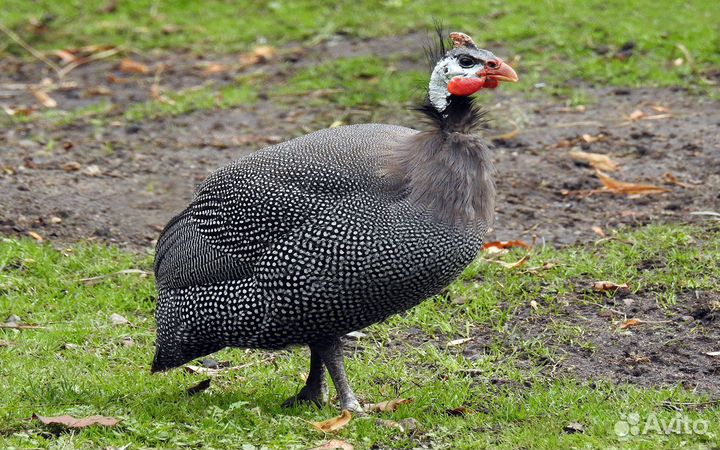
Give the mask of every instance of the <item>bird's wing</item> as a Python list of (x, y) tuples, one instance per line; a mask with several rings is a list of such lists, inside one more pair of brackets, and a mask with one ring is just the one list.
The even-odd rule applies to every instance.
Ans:
[(280, 238), (344, 199), (357, 194), (367, 195), (383, 188), (379, 179), (379, 168), (393, 139), (402, 134), (411, 134), (414, 130), (378, 125), (343, 127), (321, 131), (262, 150), (248, 157), (228, 165), (214, 173), (201, 185), (191, 206), (191, 214), (199, 232), (218, 250), (231, 254), (240, 261), (251, 264), (265, 251), (277, 243)]
[[(174, 287), (233, 279), (252, 272), (258, 260), (285, 237), (321, 215), (323, 211), (334, 208), (340, 202), (355, 195), (366, 196), (378, 191), (378, 165), (391, 141), (399, 135), (413, 134), (415, 130), (379, 125), (362, 125), (324, 130), (262, 150), (226, 166), (211, 174), (199, 187), (193, 202), (181, 218), (170, 223), (158, 242), (156, 269), (158, 282), (171, 279)], [(193, 276), (179, 276), (183, 272), (192, 272)]]

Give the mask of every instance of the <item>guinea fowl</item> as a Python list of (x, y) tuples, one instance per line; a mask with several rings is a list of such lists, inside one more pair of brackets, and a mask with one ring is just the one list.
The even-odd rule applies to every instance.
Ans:
[(476, 257), (493, 212), (495, 190), (487, 144), (473, 132), (482, 122), (482, 114), (469, 96), (483, 88), (496, 88), (499, 81), (518, 81), (514, 70), (487, 50), (479, 49), (466, 33), (450, 33), (453, 47), (447, 50), (442, 38), (431, 54), (433, 66), (427, 97), (418, 110), (428, 121), (427, 131), (382, 124), (351, 125), (322, 130), (257, 151), (214, 172), (200, 185), (190, 206), (168, 223), (158, 241), (154, 268), (158, 293), (156, 351), (151, 371), (167, 370), (226, 347), (278, 349), (293, 345), (308, 345), (311, 351), (310, 370), (305, 387), (285, 402), (286, 406), (302, 402), (323, 403), (327, 401), (326, 367), (333, 381), (343, 410), (362, 411), (349, 385), (344, 370), (341, 337), (408, 309), (443, 290)]

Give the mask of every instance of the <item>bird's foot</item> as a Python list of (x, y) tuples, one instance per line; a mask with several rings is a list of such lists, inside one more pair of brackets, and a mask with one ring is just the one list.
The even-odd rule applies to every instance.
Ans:
[(341, 404), (341, 410), (347, 410), (354, 414), (355, 416), (362, 417), (367, 415), (358, 400), (354, 396), (348, 398), (342, 399)]
[(287, 408), (307, 404), (313, 404), (319, 408), (328, 402), (329, 394), (328, 386), (324, 382), (321, 386), (317, 387), (304, 386), (298, 394), (290, 397), (282, 405), (282, 407)]

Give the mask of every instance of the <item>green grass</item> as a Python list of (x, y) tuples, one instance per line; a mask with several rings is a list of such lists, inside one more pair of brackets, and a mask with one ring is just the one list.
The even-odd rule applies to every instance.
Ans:
[[(381, 1), (320, 1), (302, 0), (269, 2), (259, 1), (236, 2), (152, 1), (119, 2), (116, 10), (109, 13), (102, 10), (105, 0), (86, 1), (4, 0), (2, 21), (39, 49), (50, 49), (95, 44), (112, 44), (145, 51), (156, 49), (191, 49), (199, 53), (227, 53), (247, 49), (260, 40), (276, 45), (294, 42), (313, 44), (339, 33), (360, 37), (371, 37), (425, 30), (431, 26), (433, 16), (443, 21), (448, 28), (461, 29), (475, 36), (477, 41), (507, 57), (515, 55), (521, 57), (518, 67), (525, 89), (535, 83), (562, 84), (569, 79), (578, 78), (602, 85), (643, 86), (695, 85), (704, 83), (701, 75), (720, 67), (720, 3), (710, 0), (691, 0), (680, 5), (672, 1), (641, 0), (632, 2), (599, 0), (578, 2), (572, 0), (546, 1), (512, 0), (482, 2), (385, 0)], [(622, 60), (613, 56), (626, 42), (633, 42), (637, 45), (630, 59)], [(685, 46), (693, 59), (693, 64), (672, 65), (673, 60), (684, 56), (678, 45)], [(41, 20), (44, 15), (55, 17), (42, 32), (32, 30), (31, 22)], [(24, 52), (4, 36), (0, 36), (0, 47), (17, 54)], [(388, 55), (402, 49), (387, 48)]]
[[(0, 427), (0, 447), (89, 448), (128, 446), (132, 448), (233, 447), (308, 448), (334, 437), (348, 441), (358, 449), (428, 447), (437, 448), (607, 448), (712, 448), (720, 445), (720, 405), (682, 410), (689, 420), (708, 420), (710, 435), (651, 433), (620, 440), (614, 431), (615, 423), (631, 412), (669, 422), (677, 413), (662, 406), (664, 401), (699, 403), (709, 398), (678, 388), (656, 389), (548, 375), (544, 365), (558, 358), (552, 341), (528, 335), (516, 336), (509, 346), (512, 319), (534, 299), (539, 305), (537, 315), (552, 315), (562, 299), (579, 293), (586, 302), (603, 304), (605, 295), (585, 292), (588, 280), (605, 279), (630, 283), (634, 294), (655, 294), (660, 307), (669, 307), (665, 293), (694, 289), (716, 290), (720, 279), (720, 229), (667, 224), (619, 234), (601, 244), (561, 249), (537, 249), (526, 268), (552, 263), (554, 267), (534, 273), (481, 262), (471, 265), (445, 296), (422, 304), (406, 315), (369, 328), (346, 361), (355, 393), (366, 401), (380, 401), (398, 397), (414, 397), (414, 403), (377, 416), (395, 421), (412, 416), (422, 427), (413, 434), (380, 426), (372, 419), (354, 418), (348, 427), (326, 437), (311, 428), (307, 422), (326, 419), (336, 414), (334, 407), (283, 410), (277, 405), (300, 387), (308, 366), (306, 350), (296, 349), (272, 353), (233, 349), (217, 353), (214, 357), (244, 367), (215, 377), (209, 390), (189, 398), (183, 390), (206, 377), (178, 370), (151, 376), (148, 369), (153, 351), (155, 294), (151, 277), (134, 274), (111, 275), (92, 285), (79, 279), (135, 268), (150, 270), (151, 256), (129, 254), (113, 248), (81, 245), (55, 248), (28, 240), (2, 239), (0, 243), (0, 320), (14, 313), (26, 322), (46, 326), (39, 330), (0, 330)], [(54, 434), (29, 418), (33, 415), (107, 415), (122, 419), (117, 428), (96, 428)], [(462, 347), (444, 348), (444, 341), (469, 336), (480, 328), (491, 329), (497, 338), (473, 359), (463, 356)], [(558, 318), (548, 330), (558, 343), (588, 345), (583, 328)], [(447, 416), (445, 410), (465, 405), (478, 413), (460, 417)], [(586, 432), (571, 434), (562, 431), (569, 422), (581, 422)], [(115, 312), (127, 318), (131, 325), (112, 325), (109, 318)], [(507, 261), (519, 259), (519, 251), (505, 257)], [(134, 345), (122, 345), (128, 336)]]
[(164, 101), (154, 100), (133, 104), (124, 111), (123, 118), (129, 121), (140, 121), (146, 119), (155, 119), (186, 114), (193, 111), (215, 109), (225, 109), (242, 104), (252, 104), (256, 98), (256, 91), (249, 85), (243, 82), (219, 88), (211, 85), (195, 89), (186, 89), (182, 91), (166, 94)]

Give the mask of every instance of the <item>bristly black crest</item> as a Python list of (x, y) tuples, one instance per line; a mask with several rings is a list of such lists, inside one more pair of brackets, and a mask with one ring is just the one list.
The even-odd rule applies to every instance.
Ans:
[[(427, 95), (423, 102), (412, 109), (420, 113), (433, 125), (443, 132), (459, 132), (469, 134), (487, 125), (486, 113), (481, 107), (475, 104), (475, 99), (470, 96), (450, 96), (448, 105), (443, 112), (438, 111), (432, 104)], [(442, 58), (446, 55), (450, 41), (441, 23), (435, 19), (434, 24), (434, 39), (430, 38), (425, 48), (425, 53), (431, 72)]]
[(437, 20), (434, 20), (434, 38), (432, 35), (428, 36), (427, 42), (424, 48), (429, 68), (432, 71), (437, 63), (443, 58), (448, 50), (446, 43), (449, 43), (449, 39), (445, 34), (444, 28), (441, 22)]

